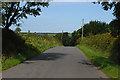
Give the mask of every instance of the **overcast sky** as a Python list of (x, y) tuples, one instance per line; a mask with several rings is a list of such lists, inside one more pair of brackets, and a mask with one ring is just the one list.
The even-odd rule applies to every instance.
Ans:
[[(70, 33), (74, 31), (75, 30), (79, 30), (77, 29), (81, 28), (82, 24), (82, 20), (84, 17), (85, 23), (85, 24), (90, 22), (91, 21), (95, 21), (95, 20), (104, 22), (108, 23), (115, 18), (112, 14), (112, 11), (111, 10), (107, 11), (104, 11), (101, 6), (101, 5), (90, 3), (92, 2), (51, 2), (49, 6), (47, 7), (49, 8), (42, 8), (42, 10), (41, 15), (37, 17), (29, 16), (28, 19), (23, 20), (24, 22), (21, 26), (22, 32), (25, 32), (29, 30), (32, 32), (61, 32), (62, 30), (65, 31), (70, 32)], [(13, 31), (16, 27), (17, 26), (12, 26), (11, 28)]]

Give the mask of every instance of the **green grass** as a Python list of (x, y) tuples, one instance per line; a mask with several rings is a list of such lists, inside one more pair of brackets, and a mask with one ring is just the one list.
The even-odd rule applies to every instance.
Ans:
[(6, 63), (4, 65), (3, 63), (2, 70), (5, 70), (11, 67), (15, 66), (20, 63), (22, 62), (20, 60), (15, 58), (10, 58), (12, 59), (8, 59), (4, 62)]
[[(5, 70), (14, 66), (16, 66), (16, 65), (21, 63), (26, 60), (36, 56), (48, 49), (58, 46), (62, 46), (62, 44), (58, 39), (51, 37), (47, 36), (31, 35), (24, 35), (20, 34), (19, 36), (21, 36), (24, 41), (25, 39), (25, 44), (22, 44), (21, 42), (22, 47), (18, 47), (18, 50), (13, 52), (11, 56), (10, 54), (10, 57), (6, 56), (2, 56), (2, 70)], [(18, 44), (13, 43), (11, 44), (15, 44), (17, 46), (21, 45), (17, 42), (16, 43)], [(12, 49), (17, 49), (14, 47), (14, 45)], [(11, 52), (10, 49), (9, 52)], [(19, 41), (20, 43), (20, 38)], [(10, 47), (9, 43), (8, 44)], [(8, 52), (7, 54), (9, 54)], [(18, 51), (19, 50), (21, 51)]]
[[(37, 52), (32, 51), (31, 53), (31, 50), (27, 52), (30, 54), (26, 55), (21, 55), (21, 54), (15, 58), (13, 57), (9, 58), (5, 60), (5, 63), (2, 63), (2, 70), (5, 70), (17, 65), (18, 64), (19, 64), (26, 60), (36, 56), (48, 49), (58, 46), (61, 46), (57, 44), (55, 45), (56, 44), (53, 45), (45, 46), (42, 48), (38, 48), (39, 51)], [(0, 66), (1, 68), (1, 64)], [(0, 69), (0, 71), (1, 71), (1, 70)]]
[(49, 34), (48, 32), (48, 36), (56, 36), (56, 33), (53, 33)]
[(82, 51), (88, 58), (91, 62), (105, 73), (107, 73), (105, 74), (111, 78), (118, 80), (118, 72), (119, 68), (117, 67), (120, 67), (120, 66), (117, 65), (112, 62), (108, 57), (108, 54), (110, 53), (106, 53), (92, 47), (91, 47), (84, 45), (77, 45), (77, 49), (78, 47), (81, 51), (82, 49)]
[[(2, 70), (2, 64), (0, 62), (0, 73)], [(1, 62), (1, 57), (0, 60)]]

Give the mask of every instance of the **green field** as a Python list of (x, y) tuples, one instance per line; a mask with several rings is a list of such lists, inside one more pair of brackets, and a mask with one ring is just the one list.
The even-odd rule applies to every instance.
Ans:
[[(59, 33), (57, 33), (45, 33), (49, 35), (47, 36), (57, 36), (55, 35)], [(72, 33), (68, 33), (68, 36), (71, 37), (72, 37)]]
[(50, 33), (52, 34), (48, 33), (48, 36), (56, 36), (56, 33)]

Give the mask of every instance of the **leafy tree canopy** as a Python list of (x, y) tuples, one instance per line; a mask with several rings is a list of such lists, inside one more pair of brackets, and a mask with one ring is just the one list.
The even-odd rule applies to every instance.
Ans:
[(107, 10), (111, 9), (109, 10), (113, 9), (113, 15), (117, 18), (115, 19), (120, 20), (120, 4), (119, 0), (112, 0), (114, 1), (108, 0), (98, 0), (98, 2), (97, 3), (102, 5), (102, 6), (104, 10)]
[(114, 20), (110, 22), (109, 25), (111, 32), (112, 36), (116, 37), (116, 36), (120, 35), (120, 20)]
[(80, 37), (82, 33), (82, 29), (77, 30), (79, 31), (74, 31), (72, 34), (72, 36), (70, 40), (70, 46), (74, 46), (77, 45), (77, 39)]
[[(110, 31), (109, 30), (108, 24), (104, 23), (106, 22), (95, 21), (91, 21), (90, 23), (84, 25), (84, 36), (88, 36), (93, 35), (105, 33)], [(79, 30), (77, 31), (81, 33), (81, 30)]]
[(114, 36), (118, 36), (120, 33), (120, 1), (118, 0), (112, 0), (114, 1), (106, 0), (98, 0), (98, 4), (101, 4), (104, 10), (108, 10), (111, 9), (109, 10), (113, 9), (113, 15), (117, 18), (112, 21), (110, 23), (111, 34)]
[(10, 29), (8, 28), (12, 25), (15, 25), (20, 26), (20, 20), (21, 22), (23, 18), (27, 19), (28, 17), (28, 15), (32, 15), (36, 17), (36, 16), (40, 15), (41, 10), (41, 6), (44, 7), (48, 7), (49, 3), (48, 5), (48, 2), (6, 2), (2, 3), (2, 26), (7, 29)]
[[(84, 25), (84, 32), (83, 30), (84, 34), (84, 37), (98, 34), (102, 34), (105, 33), (110, 32), (109, 25), (104, 22), (96, 21), (90, 21), (90, 23)], [(70, 41), (71, 44), (69, 44), (73, 46), (77, 44), (77, 39), (81, 37), (82, 32), (82, 28), (78, 29), (80, 30), (75, 31), (72, 33), (72, 37)]]

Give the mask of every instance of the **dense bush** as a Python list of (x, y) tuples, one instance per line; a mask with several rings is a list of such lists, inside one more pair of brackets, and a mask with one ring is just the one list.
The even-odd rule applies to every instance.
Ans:
[(70, 42), (69, 40), (70, 38), (68, 34), (68, 32), (64, 32), (63, 34), (61, 33), (56, 34), (56, 36), (55, 37), (60, 40), (61, 40), (63, 45), (65, 46), (69, 46)]
[(51, 47), (55, 45), (62, 45), (62, 42), (59, 40), (53, 37), (51, 37), (43, 35), (39, 36), (40, 35), (21, 35), (24, 40), (25, 38), (25, 43), (29, 45), (33, 45), (32, 46), (37, 48), (41, 50), (46, 47), (50, 47), (51, 45)]
[(100, 49), (104, 51), (108, 50), (109, 51), (111, 49), (113, 42), (115, 38), (110, 35), (112, 34), (107, 33), (105, 34), (100, 34), (92, 36), (86, 37), (85, 36), (83, 40), (82, 41), (80, 37), (77, 41), (79, 42), (77, 43), (83, 44), (90, 45), (88, 46), (94, 47)]
[(115, 37), (119, 35), (120, 35), (120, 20), (114, 20), (110, 22), (109, 25), (111, 32), (112, 36), (116, 36)]
[(77, 31), (75, 31), (72, 33), (72, 37), (70, 39), (70, 46), (74, 46), (77, 45), (77, 40), (81, 35), (82, 34)]
[(17, 35), (19, 34), (15, 34), (12, 30), (2, 29), (2, 45), (3, 49), (2, 47), (3, 56), (11, 57), (12, 56), (16, 56), (19, 52), (20, 54), (22, 50), (25, 46), (25, 40), (21, 39), (23, 38)]
[(80, 37), (77, 41), (80, 45), (86, 45), (92, 48), (98, 49), (100, 51), (104, 53), (108, 52), (107, 53), (109, 54), (107, 54), (109, 58), (110, 59), (116, 63), (118, 63), (118, 60), (120, 60), (120, 48), (119, 50), (120, 46), (120, 35), (117, 37), (116, 38), (111, 35), (110, 33), (105, 33), (107, 34), (100, 34), (92, 36), (86, 37), (83, 38), (83, 41)]
[[(110, 60), (111, 59), (117, 63), (120, 61), (120, 34), (113, 44), (113, 46), (110, 52), (111, 52), (110, 56)], [(120, 64), (120, 63), (119, 62), (119, 64)]]

